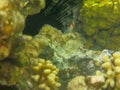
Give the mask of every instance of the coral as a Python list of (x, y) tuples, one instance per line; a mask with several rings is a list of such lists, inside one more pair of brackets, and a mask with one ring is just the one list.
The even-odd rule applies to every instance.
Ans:
[(56, 28), (55, 28), (50, 25), (44, 25), (41, 29), (39, 33), (40, 34), (48, 39), (49, 39), (49, 43), (51, 44), (55, 44), (53, 43), (57, 42), (55, 43), (60, 42), (62, 41), (62, 32)]
[(102, 66), (106, 71), (106, 75), (107, 79), (105, 84), (104, 86), (106, 89), (109, 84), (111, 86), (109, 87), (114, 87), (115, 83), (114, 79), (115, 75), (114, 71), (112, 69), (112, 63), (109, 57), (110, 56), (105, 55), (105, 57), (104, 55), (102, 60), (103, 62)]
[[(55, 90), (62, 85), (58, 82), (57, 83), (58, 78), (57, 73), (58, 75), (59, 69), (57, 69), (57, 67), (52, 64), (49, 60), (45, 61), (44, 59), (40, 59), (38, 63), (37, 61), (37, 63), (33, 68), (34, 72), (32, 76), (31, 77), (35, 83), (36, 85), (36, 86), (35, 90), (39, 90), (37, 89), (44, 90)], [(37, 87), (38, 85), (38, 89)]]
[(9, 56), (9, 55), (11, 51), (12, 47), (14, 47), (15, 43), (14, 45), (14, 41), (17, 40), (14, 38), (18, 38), (21, 34), (23, 30), (25, 21), (24, 15), (23, 17), (20, 12), (17, 10), (16, 9), (16, 8), (12, 0), (0, 0), (1, 4), (0, 2), (0, 24), (1, 22), (0, 27), (0, 50), (2, 50), (4, 47), (5, 51), (1, 51), (0, 52), (0, 60), (2, 60)]
[[(120, 19), (119, 21), (120, 11), (120, 0), (91, 0), (93, 1), (89, 0), (85, 0), (82, 9), (80, 9), (80, 15), (82, 19), (84, 24), (83, 29), (84, 37), (85, 37), (87, 42), (86, 43), (86, 44), (88, 48), (97, 49), (102, 49), (106, 48), (107, 49), (111, 49), (115, 50), (120, 47), (120, 41), (118, 40), (120, 32), (119, 33), (120, 29), (119, 31), (120, 27), (119, 26)], [(115, 43), (117, 44), (114, 44)]]
[(71, 80), (68, 84), (67, 89), (70, 90), (87, 90), (87, 87), (85, 81), (85, 77), (83, 76), (77, 76)]
[[(78, 70), (77, 70), (70, 66), (71, 65), (70, 62), (72, 62), (68, 59), (75, 56), (72, 54), (80, 49), (79, 48), (83, 46), (82, 42), (83, 40), (79, 34), (77, 33), (63, 33), (59, 30), (49, 25), (44, 25), (38, 34), (32, 37), (32, 36), (27, 35), (23, 35), (18, 39), (17, 40), (19, 43), (16, 48), (12, 51), (9, 57), (10, 58), (14, 60), (14, 62), (19, 63), (20, 67), (22, 65), (23, 67), (27, 65), (28, 67), (30, 63), (31, 64), (33, 65), (33, 64), (36, 60), (36, 59), (40, 57), (40, 58), (49, 59), (52, 61), (52, 63), (56, 65), (60, 70), (60, 77), (63, 78), (63, 77), (65, 78), (73, 76), (74, 73), (75, 75)], [(83, 57), (80, 58), (83, 58), (85, 54), (84, 53), (84, 49), (83, 52), (80, 50), (82, 53)], [(78, 60), (74, 61), (75, 63), (79, 63), (76, 61)], [(52, 56), (49, 58), (48, 57), (48, 56)], [(77, 67), (78, 64), (76, 64)], [(65, 71), (66, 73), (66, 74), (64, 73)], [(90, 51), (88, 54), (89, 55)], [(52, 49), (52, 53), (51, 51)], [(44, 52), (44, 56), (43, 54)], [(92, 56), (91, 54), (90, 56)], [(69, 65), (68, 63), (69, 61)], [(31, 72), (33, 72), (32, 70)], [(48, 53), (49, 52), (51, 53)]]
[[(58, 58), (62, 58), (63, 60), (69, 58), (69, 56), (71, 56), (73, 52), (78, 50), (78, 48), (83, 46), (82, 42), (84, 41), (81, 36), (77, 33), (67, 33), (65, 34), (63, 33), (59, 30), (49, 25), (44, 25), (41, 29), (39, 33), (36, 35), (32, 37), (32, 36), (27, 35), (23, 35), (18, 39), (17, 40), (19, 43), (15, 49), (11, 52), (10, 57), (11, 58), (21, 62), (21, 64), (25, 64), (25, 62), (28, 63), (30, 59), (30, 57), (33, 58), (38, 58), (40, 56), (42, 58), (46, 58), (46, 56), (47, 55), (48, 57), (47, 53), (46, 55), (42, 56), (40, 55), (44, 55), (42, 53), (44, 52), (47, 47), (52, 48), (49, 50), (53, 50), (54, 55), (49, 59), (53, 59), (54, 57), (54, 61), (52, 62), (61, 61), (62, 63), (62, 60), (58, 60)], [(50, 52), (52, 51), (47, 51)], [(60, 65), (59, 67), (61, 67)]]
[(120, 88), (118, 84), (120, 83), (120, 52), (114, 52), (113, 55), (109, 55), (105, 54), (102, 58), (102, 66), (101, 64), (102, 68), (106, 71), (105, 72), (97, 71), (96, 74), (102, 76), (106, 77), (105, 78), (105, 83), (103, 87), (105, 89), (110, 89), (119, 90)]
[[(84, 81), (85, 79), (84, 83), (85, 83), (87, 89), (84, 90), (104, 90), (104, 89), (107, 90), (119, 90), (120, 88), (119, 86), (120, 82), (120, 52), (118, 51), (115, 52), (111, 51), (104, 50), (101, 54), (100, 53), (99, 59), (98, 56), (94, 57), (95, 59), (94, 59), (96, 63), (96, 59), (98, 58), (98, 60), (101, 60), (97, 62), (99, 62), (98, 66), (93, 66), (98, 69), (94, 70), (94, 71), (95, 72), (90, 75), (89, 73), (85, 74)], [(75, 88), (80, 87), (81, 87), (82, 84), (78, 84), (78, 83), (76, 80), (75, 82), (70, 81), (68, 84), (68, 90), (80, 90)], [(79, 73), (78, 75), (82, 75), (79, 69)], [(71, 69), (73, 65), (71, 63)], [(74, 66), (74, 68), (76, 71), (75, 67), (76, 67), (78, 66)], [(81, 79), (81, 82), (80, 83), (84, 82)], [(81, 64), (79, 63), (79, 65), (83, 65)], [(88, 67), (86, 63), (85, 65)], [(73, 83), (71, 84), (70, 84), (71, 82)], [(70, 88), (74, 87), (73, 88), (73, 89)], [(80, 69), (82, 68), (78, 68)], [(77, 80), (79, 80), (78, 78)], [(81, 89), (83, 90), (85, 89)], [(79, 58), (80, 60), (80, 57)], [(88, 70), (87, 71), (88, 73)]]
[[(22, 69), (20, 70), (27, 75), (25, 76), (29, 77), (27, 79), (26, 77), (27, 81), (24, 81), (21, 79), (18, 84), (14, 84), (19, 86), (17, 87), (21, 89), (21, 90), (26, 87), (27, 89), (32, 88), (34, 88), (31, 86), (34, 86), (32, 82), (29, 79), (32, 72), (34, 78), (34, 74), (32, 69), (31, 71), (31, 66), (33, 67), (34, 64), (40, 56), (40, 58), (45, 58), (51, 59), (51, 60), (61, 71), (60, 70), (62, 76), (66, 77), (65, 74), (62, 75), (67, 67), (69, 67), (66, 62), (67, 62), (68, 58), (70, 58), (71, 55), (72, 57), (73, 52), (77, 51), (80, 48), (78, 47), (84, 46), (81, 43), (82, 39), (80, 35), (77, 33), (63, 33), (59, 30), (49, 25), (45, 25), (40, 31), (37, 35), (33, 36), (26, 35), (22, 35), (18, 38), (16, 39), (18, 43), (16, 47), (15, 46), (11, 53), (10, 51), (10, 56), (8, 58), (9, 61), (9, 58), (11, 63), (16, 65), (18, 69)], [(53, 54), (52, 55), (51, 58), (48, 58), (48, 54), (48, 53), (44, 53), (45, 54), (44, 57), (40, 55), (47, 50), (49, 52), (48, 49), (47, 49), (49, 46), (51, 52), (52, 49), (53, 50)], [(28, 71), (27, 71), (21, 68), (26, 66)], [(13, 81), (14, 79), (14, 75), (10, 77)], [(40, 83), (35, 82), (35, 86), (36, 85)], [(18, 75), (21, 75), (19, 71), (18, 70)], [(21, 84), (22, 81), (25, 85)], [(13, 72), (11, 71), (11, 73), (15, 73)], [(17, 82), (16, 80), (13, 82)], [(52, 53), (49, 53), (50, 55)], [(38, 88), (37, 85), (36, 88)], [(57, 64), (55, 63), (58, 62)], [(68, 73), (70, 74), (69, 71)], [(27, 74), (29, 74), (30, 72), (30, 75)], [(78, 42), (78, 46), (77, 44)], [(40, 59), (39, 61), (41, 61)], [(62, 65), (61, 63), (62, 61)], [(19, 76), (18, 78), (20, 78)], [(72, 43), (73, 42), (75, 43)], [(37, 76), (38, 78), (38, 75)]]
[[(30, 76), (30, 72), (29, 71), (30, 67), (29, 66), (25, 67), (27, 66), (23, 67), (19, 67), (16, 63), (12, 62), (12, 64), (8, 62), (4, 62), (0, 63), (0, 68), (1, 66), (0, 71), (0, 89), (2, 85), (4, 87), (12, 86), (13, 86), (13, 85), (17, 87), (18, 88), (14, 90), (24, 90), (22, 89), (29, 90), (27, 89), (31, 90), (29, 89), (30, 87), (30, 85), (28, 84)], [(9, 90), (9, 89), (10, 88), (6, 89)]]
[[(23, 1), (25, 0), (18, 0), (20, 1), (16, 0), (15, 1), (13, 0), (0, 0), (1, 4), (0, 2), (0, 38), (1, 36), (0, 41), (0, 60), (3, 60), (9, 56), (12, 51), (18, 44), (16, 43), (18, 39), (22, 36), (22, 33), (24, 28), (25, 22), (25, 18), (29, 15), (37, 13), (42, 9), (45, 7), (45, 0), (38, 0), (32, 1), (34, 0), (29, 0)], [(1, 50), (6, 49), (3, 51)]]
[(44, 25), (41, 29), (39, 33), (40, 34), (48, 39), (50, 44), (52, 45), (52, 44), (56, 46), (58, 46), (59, 43), (59, 45), (65, 47), (63, 46), (71, 40), (73, 42), (82, 41), (78, 44), (79, 46), (78, 47), (82, 46), (82, 45), (84, 42), (82, 36), (78, 33), (63, 33), (59, 30), (58, 29), (53, 27), (54, 26), (48, 25)]
[[(33, 89), (35, 88), (33, 84), (37, 84), (39, 85), (35, 87), (37, 88), (45, 90), (54, 90), (59, 87), (60, 87), (60, 83), (57, 82), (58, 78), (57, 75), (59, 70), (49, 61), (41, 60), (43, 59), (38, 59), (40, 53), (41, 53), (44, 48), (48, 45), (48, 40), (43, 36), (39, 34), (33, 37), (28, 35), (24, 35), (23, 32), (26, 17), (29, 15), (35, 14), (45, 7), (45, 0), (3, 0), (5, 1), (0, 0), (0, 24), (1, 22), (0, 29), (0, 60), (4, 60), (5, 58), (5, 62), (0, 62), (0, 85), (6, 86), (9, 85), (15, 85), (21, 90), (25, 89), (26, 90), (39, 90), (37, 89)], [(39, 65), (42, 64), (42, 68), (39, 72), (33, 70), (33, 66), (37, 60), (40, 60), (39, 61), (36, 67), (38, 67), (40, 70)], [(33, 83), (36, 79), (36, 75), (38, 74), (42, 76), (43, 74), (42, 80), (40, 80), (37, 82)], [(44, 87), (44, 84), (48, 85)], [(22, 64), (24, 66), (21, 66), (21, 62)], [(30, 81), (34, 80), (33, 81), (33, 82)]]
[(18, 45), (15, 49), (14, 47), (14, 49), (11, 53), (9, 57), (13, 59), (18, 61), (21, 65), (25, 65), (30, 63), (31, 62), (31, 58), (38, 58), (39, 56), (42, 52), (48, 45), (48, 40), (44, 37), (39, 34), (33, 37), (28, 35), (22, 35), (22, 37), (18, 39), (19, 44)]
[[(80, 47), (82, 46), (81, 42), (82, 40), (81, 36), (77, 33), (68, 33), (64, 34), (59, 30), (49, 25), (45, 25), (40, 31), (37, 35), (33, 36), (25, 35), (23, 33), (24, 26), (25, 24), (25, 20), (28, 15), (32, 15), (38, 13), (42, 9), (45, 7), (45, 0), (3, 0), (5, 1), (0, 0), (0, 24), (1, 22), (0, 29), (0, 60), (6, 60), (2, 62), (0, 62), (0, 85), (6, 86), (11, 85), (9, 86), (16, 85), (18, 89), (23, 90), (36, 90), (40, 89), (47, 90), (56, 90), (61, 84), (57, 82), (58, 78), (57, 74), (59, 70), (49, 61), (46, 61), (42, 59), (39, 59), (41, 53), (48, 47), (52, 48), (54, 50), (54, 54), (52, 58), (53, 59), (54, 58), (53, 62), (57, 61), (57, 58), (61, 58), (65, 60), (67, 58), (75, 51)], [(60, 59), (58, 61), (63, 62)], [(61, 51), (62, 48), (62, 53)]]
[(41, 58), (36, 58), (31, 60), (35, 61), (30, 64), (26, 66), (22, 67), (19, 67), (15, 62), (15, 65), (8, 62), (6, 62), (0, 63), (0, 74), (1, 72), (0, 77), (0, 85), (9, 86), (7, 85), (11, 86), (13, 85), (18, 86), (16, 87), (20, 90), (26, 89), (24, 90), (40, 90), (38, 89), (43, 90), (56, 90), (62, 85), (57, 81), (59, 80), (58, 75), (59, 69), (48, 60), (40, 59)]
[[(106, 56), (102, 57), (102, 61), (99, 63), (103, 67), (96, 67), (94, 63), (94, 58), (98, 57), (99, 51), (95, 51), (84, 49), (85, 43), (87, 47), (93, 47), (95, 42), (95, 48), (103, 48), (105, 47), (113, 49), (118, 48), (119, 44), (119, 20), (118, 18), (120, 14), (119, 9), (119, 0), (115, 1), (111, 1), (105, 0), (101, 1), (97, 0), (89, 1), (91, 0), (85, 0), (84, 5), (80, 11), (81, 12), (81, 16), (84, 22), (84, 28), (83, 32), (83, 36), (85, 35), (86, 41), (82, 36), (82, 35), (77, 32), (69, 32), (63, 33), (59, 30), (50, 25), (44, 25), (40, 30), (38, 34), (33, 36), (23, 34), (24, 24), (25, 26), (25, 20), (28, 15), (32, 15), (37, 13), (45, 7), (45, 0), (0, 0), (0, 40), (0, 60), (5, 60), (0, 63), (0, 85), (6, 86), (10, 85), (14, 85), (18, 87), (18, 89), (23, 90), (59, 90), (57, 89), (66, 90), (66, 84), (71, 78), (76, 77), (68, 83), (68, 90), (83, 90), (96, 90), (105, 88), (106, 89), (114, 89), (119, 90), (120, 78), (120, 53), (116, 52)], [(60, 80), (64, 84), (61, 89), (61, 84), (58, 82)], [(117, 46), (116, 46), (110, 42), (115, 42)], [(60, 72), (59, 77), (58, 76), (59, 70)], [(107, 12), (103, 12), (104, 9)], [(95, 22), (96, 19), (99, 22)], [(107, 24), (106, 21), (110, 21)], [(85, 75), (83, 76), (77, 76), (79, 75)], [(95, 70), (99, 69), (99, 71)], [(103, 14), (103, 16), (100, 15)], [(112, 37), (109, 36), (112, 35)], [(96, 76), (95, 74), (96, 71)]]

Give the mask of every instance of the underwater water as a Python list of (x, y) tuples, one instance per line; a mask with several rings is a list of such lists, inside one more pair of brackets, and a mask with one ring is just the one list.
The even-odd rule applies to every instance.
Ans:
[(120, 90), (120, 53), (119, 49), (120, 45), (120, 9), (120, 0), (18, 0), (0, 0), (0, 90)]

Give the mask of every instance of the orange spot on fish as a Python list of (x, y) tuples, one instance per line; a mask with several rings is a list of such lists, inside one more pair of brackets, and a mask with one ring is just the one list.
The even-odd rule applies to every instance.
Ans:
[(73, 28), (75, 27), (75, 22), (72, 22), (70, 26)]

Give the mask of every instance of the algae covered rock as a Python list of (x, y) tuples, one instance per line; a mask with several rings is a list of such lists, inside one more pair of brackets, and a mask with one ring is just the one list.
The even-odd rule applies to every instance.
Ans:
[(91, 0), (93, 1), (89, 0), (85, 0), (84, 3), (84, 4), (81, 10), (80, 11), (80, 15), (84, 23), (84, 26), (83, 33), (85, 33), (85, 37), (87, 41), (86, 45), (88, 48), (92, 48), (103, 49), (103, 48), (112, 49), (114, 50), (120, 47), (120, 41), (118, 40), (120, 32), (120, 24), (119, 26), (120, 18), (119, 20), (120, 12), (120, 0)]
[[(54, 50), (53, 51), (53, 57), (51, 57), (51, 58), (56, 65), (60, 68), (62, 68), (66, 67), (66, 66), (65, 62), (71, 57), (74, 52), (78, 51), (80, 47), (83, 47), (84, 43), (84, 38), (82, 38), (82, 36), (78, 33), (63, 33), (59, 30), (49, 25), (46, 25), (41, 29), (39, 34), (46, 38), (46, 39), (48, 42), (49, 49), (50, 48), (52, 48), (47, 50)], [(39, 55), (43, 58), (44, 58), (48, 56), (43, 56)], [(52, 51), (48, 51), (50, 52)]]

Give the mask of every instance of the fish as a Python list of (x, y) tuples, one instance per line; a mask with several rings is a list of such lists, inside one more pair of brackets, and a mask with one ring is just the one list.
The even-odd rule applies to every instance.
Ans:
[(69, 33), (73, 31), (76, 25), (74, 21), (72, 21), (70, 25), (66, 31), (65, 32), (65, 33)]

